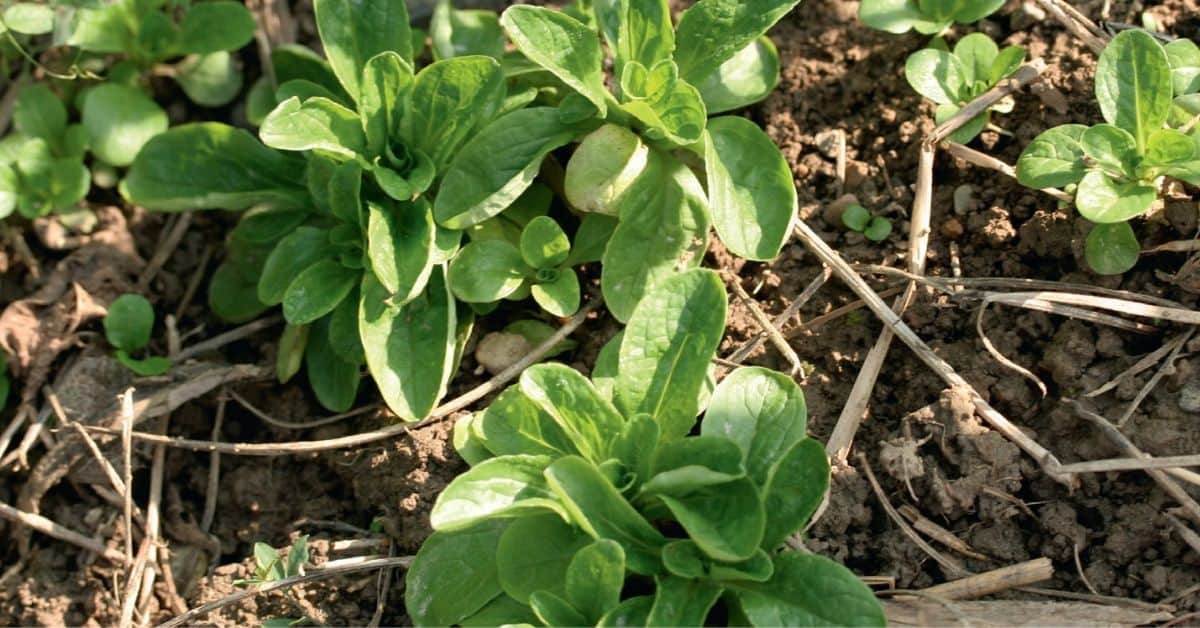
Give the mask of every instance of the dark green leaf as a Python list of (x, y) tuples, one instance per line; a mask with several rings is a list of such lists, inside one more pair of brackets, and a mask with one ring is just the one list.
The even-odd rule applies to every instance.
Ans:
[(586, 618), (568, 602), (551, 591), (535, 591), (530, 597), (530, 605), (540, 621), (546, 626), (581, 626), (586, 625)]
[(365, 354), (363, 350), (358, 328), (358, 316), (360, 297), (357, 284), (354, 290), (339, 304), (329, 317), (329, 343), (334, 352), (346, 362), (360, 365), (365, 362)]
[(1169, 114), (1172, 99), (1170, 66), (1163, 48), (1151, 35), (1139, 29), (1120, 31), (1101, 53), (1096, 71), (1095, 92), (1104, 120), (1131, 133), (1139, 149), (1144, 149), (1151, 133), (1162, 128)]
[(369, 155), (376, 156), (383, 154), (388, 142), (398, 133), (403, 115), (405, 99), (414, 79), (412, 67), (396, 52), (386, 50), (368, 60), (363, 72), (363, 80), (359, 101), (359, 112), (361, 117)]
[(435, 228), (429, 203), (421, 199), (410, 203), (380, 203), (368, 201), (368, 225), (367, 229), (368, 253), (375, 276), (387, 291), (392, 295), (391, 299), (398, 305), (412, 299), (424, 289), (433, 267), (433, 249)]
[(613, 217), (595, 213), (589, 213), (584, 216), (576, 233), (569, 256), (565, 263), (566, 266), (576, 266), (600, 261), (604, 251), (617, 225), (617, 220)]
[(769, 470), (770, 474), (763, 486), (763, 493), (767, 516), (765, 532), (761, 545), (764, 550), (771, 551), (783, 544), (790, 535), (802, 529), (819, 506), (828, 489), (830, 472), (828, 458), (821, 444), (812, 439), (807, 438), (793, 445)]
[(341, 84), (355, 101), (360, 100), (362, 71), (370, 59), (385, 51), (394, 51), (406, 62), (411, 64), (413, 58), (411, 28), (405, 0), (315, 0), (313, 7), (321, 41), (330, 65)]
[(1096, 224), (1086, 238), (1085, 255), (1089, 266), (1097, 273), (1103, 275), (1118, 275), (1130, 270), (1136, 265), (1140, 252), (1140, 246), (1134, 233), (1127, 221), (1108, 224)]
[(503, 593), (497, 573), (496, 549), (508, 522), (504, 520), (484, 522), (470, 529), (452, 532), (436, 532), (424, 542), (406, 576), (405, 607), (416, 626), (447, 626), (455, 624), (473, 615), (495, 598)]
[(688, 579), (668, 575), (656, 577), (656, 591), (654, 601), (646, 622), (646, 626), (704, 626), (709, 612), (723, 591), (723, 587), (706, 580)]
[(113, 347), (130, 352), (136, 351), (146, 346), (149, 341), (154, 323), (155, 316), (152, 305), (143, 297), (137, 294), (123, 294), (112, 302), (103, 321), (106, 339)]
[(1080, 142), (1081, 137), (1088, 127), (1076, 123), (1052, 128), (1039, 135), (1023, 151), (1016, 165), (1017, 179), (1025, 186), (1040, 189), (1059, 187), (1079, 182), (1087, 172), (1086, 164), (1083, 159), (1084, 155)]
[(659, 497), (706, 555), (718, 560), (729, 561), (739, 561), (749, 559), (755, 552), (763, 539), (766, 519), (763, 502), (756, 487), (750, 479), (746, 478), (722, 484), (706, 487), (680, 497), (665, 495)]
[(624, 551), (618, 543), (602, 538), (581, 549), (576, 553), (565, 574), (567, 600), (583, 615), (589, 625), (593, 625), (610, 610), (618, 606), (625, 578)]
[(12, 114), (13, 124), (18, 132), (30, 137), (40, 138), (52, 144), (57, 143), (67, 128), (67, 111), (61, 100), (44, 83), (36, 83), (20, 89)]
[(360, 317), (360, 330), (369, 368), (388, 407), (405, 421), (417, 421), (427, 416), (445, 393), (446, 387), (455, 367), (456, 325), (456, 310), (454, 301), (447, 288), (444, 270), (436, 267), (431, 274), (424, 292), (403, 306), (389, 305), (387, 291), (371, 273), (364, 273)]
[(351, 408), (356, 398), (360, 380), (359, 365), (347, 362), (335, 353), (329, 341), (329, 317), (321, 319), (311, 326), (309, 340), (306, 346), (305, 358), (306, 370), (310, 385), (319, 402), (331, 412), (345, 412)]
[(299, 227), (276, 245), (264, 264), (258, 283), (258, 297), (261, 302), (270, 305), (282, 303), (292, 281), (309, 267), (323, 260), (327, 260), (332, 253), (325, 232), (317, 227)]
[(773, 574), (773, 563), (767, 553), (760, 549), (748, 560), (735, 563), (715, 561), (703, 553), (695, 542), (688, 540), (670, 542), (663, 550), (663, 563), (670, 573), (683, 578), (703, 578), (720, 581), (750, 580), (756, 582), (766, 582)]
[(736, 593), (740, 608), (753, 626), (886, 626), (886, 618), (880, 605), (869, 588), (844, 567), (823, 556), (788, 552), (775, 558), (775, 572), (767, 583), (739, 583)]
[(489, 602), (476, 613), (460, 621), (459, 625), (466, 627), (482, 627), (535, 625), (538, 620), (531, 608), (506, 595), (500, 595)]
[(301, 206), (309, 201), (298, 174), (305, 169), (303, 160), (266, 148), (247, 132), (219, 123), (200, 123), (180, 126), (154, 137), (142, 148), (121, 185), (121, 194), (133, 204), (160, 211), (176, 211), (200, 209), (218, 209), (239, 210), (261, 202), (275, 201)]
[(253, 17), (243, 3), (229, 0), (211, 0), (192, 4), (179, 22), (180, 29), (179, 52), (183, 54), (206, 54), (224, 51), (234, 51), (244, 46), (253, 39), (256, 26)]
[(449, 267), (449, 279), (452, 290), (457, 298), (467, 303), (488, 303), (507, 297), (520, 288), (529, 270), (522, 260), (519, 250), (504, 240), (485, 240), (470, 243), (454, 258)]
[(277, 380), (281, 383), (286, 383), (298, 372), (302, 364), (308, 339), (310, 327), (306, 325), (292, 325), (288, 324), (285, 328), (280, 338), (277, 350), (276, 361), (276, 372)]
[(438, 61), (426, 67), (417, 75), (411, 91), (410, 104), (404, 122), (406, 134), (414, 148), (428, 155), (439, 171), (451, 162), (465, 142), (491, 120), (504, 101), (505, 91), (504, 75), (498, 62), (490, 57), (470, 56)]
[(90, 90), (84, 102), (82, 113), (82, 124), (87, 130), (92, 152), (105, 162), (117, 166), (130, 165), (144, 145), (153, 137), (167, 130), (168, 124), (167, 115), (157, 104), (138, 89), (118, 84), (106, 83)]
[[(344, 104), (352, 102), (339, 82), (328, 62), (308, 48), (297, 44), (284, 44), (274, 48), (271, 52), (271, 58), (275, 71), (277, 84), (281, 87), (294, 80), (304, 80), (317, 85), (338, 96), (332, 99)], [(285, 100), (281, 96), (278, 100)]]
[(663, 439), (681, 438), (690, 431), (700, 410), (698, 401), (707, 381), (709, 363), (724, 333), (726, 299), (723, 282), (711, 271), (697, 269), (673, 276), (646, 297), (630, 318), (620, 350), (620, 364), (616, 392), (617, 402), (627, 415), (645, 411), (659, 421)]
[(705, 487), (724, 484), (747, 476), (743, 464), (743, 454), (736, 443), (721, 435), (703, 435), (665, 442), (658, 448), (649, 480), (643, 485), (642, 492), (646, 494), (659, 494), (682, 496)]
[(496, 556), (500, 581), (507, 595), (522, 603), (528, 603), (530, 595), (539, 590), (564, 591), (568, 569), (577, 551), (589, 545), (591, 538), (566, 522), (559, 515), (547, 513), (521, 517), (514, 521), (501, 537)]
[(248, 278), (238, 271), (236, 264), (226, 261), (215, 270), (209, 285), (207, 301), (208, 306), (219, 319), (229, 323), (238, 324), (250, 321), (268, 309), (270, 305), (262, 303), (257, 296), (257, 278)]
[(1112, 172), (1129, 175), (1133, 174), (1140, 152), (1135, 138), (1125, 130), (1109, 124), (1098, 124), (1087, 129), (1080, 138), (1080, 145), (1085, 155), (1101, 166)]
[(654, 600), (654, 596), (637, 596), (625, 600), (616, 608), (611, 611), (599, 622), (598, 627), (614, 627), (645, 626)]
[(803, 393), (791, 378), (781, 373), (758, 367), (745, 367), (733, 371), (717, 387), (701, 425), (701, 434), (726, 437), (741, 449), (749, 476), (760, 486), (764, 486), (774, 467), (793, 446), (805, 438), (807, 413)]

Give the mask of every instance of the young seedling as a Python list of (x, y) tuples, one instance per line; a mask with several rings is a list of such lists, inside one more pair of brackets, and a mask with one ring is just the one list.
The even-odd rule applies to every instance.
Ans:
[(1147, 212), (1156, 200), (1163, 177), (1171, 176), (1197, 186), (1200, 182), (1200, 149), (1197, 137), (1166, 126), (1172, 112), (1174, 87), (1195, 87), (1186, 77), (1192, 72), (1186, 64), (1176, 66), (1174, 72), (1167, 52), (1155, 38), (1140, 30), (1127, 30), (1116, 35), (1102, 53), (1096, 71), (1095, 92), (1105, 123), (1089, 127), (1078, 124), (1060, 125), (1041, 134), (1024, 150), (1015, 168), (1021, 184), (1038, 189), (1075, 186), (1075, 206), (1084, 217), (1095, 224), (1086, 241), (1086, 258), (1092, 269), (1101, 274), (1120, 274), (1132, 268), (1136, 263), (1141, 248), (1128, 221)]
[(141, 351), (149, 342), (154, 324), (155, 315), (151, 305), (144, 297), (136, 294), (124, 294), (112, 302), (103, 321), (106, 339), (116, 349), (115, 354), (116, 359), (132, 371), (142, 376), (151, 376), (160, 375), (170, 370), (171, 362), (167, 358), (152, 356), (141, 359), (133, 358), (132, 354)]
[[(778, 55), (763, 34), (797, 4), (798, 0), (747, 3), (734, 0), (701, 0), (690, 7), (673, 27), (666, 0), (630, 0), (576, 5), (573, 13), (593, 16), (588, 24), (564, 12), (524, 5), (509, 7), (500, 22), (522, 55), (514, 75), (519, 89), (551, 84), (545, 95), (557, 104), (558, 122), (578, 123), (595, 130), (576, 147), (566, 167), (565, 198), (574, 209), (619, 217), (619, 223), (602, 254), (601, 286), (607, 307), (618, 319), (626, 321), (645, 292), (671, 275), (701, 263), (711, 225), (731, 252), (750, 259), (765, 260), (775, 257), (786, 239), (797, 201), (788, 164), (767, 135), (754, 123), (739, 116), (708, 117), (713, 114), (740, 108), (765, 98), (779, 81)], [(435, 205), (435, 214), (443, 226), (468, 226), (494, 215), (501, 207), (472, 200), (465, 194), (472, 186), (446, 186)], [(606, 49), (611, 57), (613, 79), (605, 81)], [(691, 166), (701, 166), (708, 188), (699, 181)]]
[[(133, 85), (144, 76), (151, 74), (173, 78), (192, 101), (199, 105), (212, 107), (225, 105), (236, 97), (242, 87), (242, 72), (231, 52), (243, 47), (253, 39), (255, 22), (243, 3), (230, 0), (215, 0), (177, 4), (161, 0), (97, 3), (77, 8), (67, 44), (93, 55), (123, 54), (125, 59), (108, 69), (109, 85), (125, 87), (129, 90), (123, 94), (112, 93), (103, 97), (111, 116), (121, 113), (122, 101), (141, 91)], [(181, 14), (176, 10), (177, 6), (185, 7)], [(134, 119), (134, 112), (129, 112), (129, 119)]]
[[(906, 79), (915, 91), (938, 104), (935, 120), (940, 123), (956, 115), (961, 107), (986, 92), (1011, 75), (1024, 63), (1027, 51), (1017, 46), (1010, 46), (1000, 50), (992, 39), (981, 33), (974, 33), (961, 38), (952, 51), (932, 46), (914, 53), (908, 57), (905, 68)], [(1006, 98), (966, 123), (949, 138), (963, 145), (975, 138), (990, 122), (991, 112), (1009, 113), (1015, 104), (1011, 98)]]
[(899, 34), (915, 29), (921, 34), (934, 35), (942, 33), (953, 24), (970, 24), (978, 21), (1000, 9), (1006, 0), (862, 0), (859, 10), (859, 18), (867, 26), (890, 33)]
[(14, 131), (0, 140), (0, 220), (15, 212), (30, 219), (75, 208), (86, 195), (90, 186), (90, 175), (84, 161), (88, 145), (87, 131), (81, 125), (69, 123), (67, 107), (46, 84), (33, 84), (20, 91), (13, 112)]
[(564, 317), (572, 315), (580, 305), (580, 282), (575, 272), (568, 264), (572, 247), (566, 234), (552, 218), (540, 216), (530, 221), (523, 229), (517, 246), (504, 239), (474, 241), (463, 248), (448, 267), (451, 288), (457, 298), (468, 303), (490, 303), (528, 291), (544, 310), (555, 316)]
[(235, 580), (234, 585), (239, 586), (245, 586), (277, 581), (302, 575), (304, 566), (309, 561), (309, 553), (307, 545), (308, 535), (302, 535), (296, 539), (288, 553), (286, 560), (280, 556), (279, 552), (268, 544), (261, 542), (255, 542), (254, 547), (255, 570), (251, 578)]
[[(425, 541), (407, 575), (406, 606), (415, 625), (648, 625), (703, 626), (722, 619), (737, 625), (884, 625), (885, 618), (871, 591), (843, 566), (818, 555), (779, 549), (811, 518), (828, 488), (829, 466), (821, 444), (807, 437), (803, 393), (788, 376), (757, 367), (737, 369), (712, 391), (708, 371), (725, 329), (726, 297), (721, 280), (711, 271), (696, 269), (669, 277), (635, 307), (626, 333), (603, 348), (591, 381), (562, 364), (536, 364), (484, 411), (456, 424), (455, 445), (472, 467), (442, 492), (430, 514), (435, 533)], [(698, 435), (691, 435), (700, 412), (704, 412)]]
[(869, 240), (875, 242), (882, 242), (892, 233), (892, 224), (890, 220), (881, 216), (872, 216), (869, 210), (861, 205), (855, 204), (846, 208), (842, 216), (842, 222), (849, 229), (863, 234)]

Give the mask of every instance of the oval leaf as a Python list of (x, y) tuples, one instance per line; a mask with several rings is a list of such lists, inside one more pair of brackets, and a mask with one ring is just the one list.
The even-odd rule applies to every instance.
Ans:
[(467, 303), (490, 303), (511, 295), (523, 284), (528, 271), (516, 247), (504, 240), (485, 240), (470, 243), (454, 258), (449, 267), (449, 282), (456, 297)]
[(1122, 222), (1142, 214), (1149, 209), (1157, 197), (1155, 187), (1135, 182), (1118, 183), (1102, 170), (1092, 170), (1080, 181), (1076, 195), (1076, 205), (1079, 211), (1085, 218), (1097, 223), (1113, 223)]
[(1140, 245), (1130, 225), (1126, 221), (1108, 224), (1096, 224), (1086, 239), (1085, 254), (1089, 266), (1097, 273), (1103, 275), (1118, 275), (1130, 270), (1136, 265), (1140, 252)]
[(549, 71), (569, 86), (592, 102), (601, 117), (606, 115), (608, 94), (604, 84), (602, 51), (596, 34), (585, 25), (563, 13), (540, 7), (520, 5), (508, 8), (501, 17), (501, 24), (518, 49), (530, 60)]
[(367, 201), (368, 219), (367, 235), (368, 245), (368, 254), (374, 274), (398, 306), (413, 298), (424, 289), (434, 264), (433, 259), (435, 228), (429, 203), (423, 199), (408, 203), (380, 203), (373, 201)]
[(156, 103), (136, 88), (114, 83), (105, 83), (89, 91), (84, 102), (82, 114), (82, 124), (87, 131), (92, 152), (105, 162), (115, 166), (125, 166), (131, 164), (144, 145), (154, 137), (167, 130), (168, 120), (166, 112)]
[(359, 100), (361, 92), (361, 71), (371, 58), (385, 51), (395, 51), (405, 61), (411, 64), (413, 57), (411, 27), (405, 0), (315, 0), (313, 7), (321, 41), (330, 65), (341, 84), (354, 100)]
[(1087, 166), (1083, 159), (1084, 155), (1080, 142), (1081, 137), (1088, 127), (1076, 123), (1052, 128), (1040, 134), (1023, 151), (1016, 165), (1017, 178), (1022, 185), (1037, 189), (1060, 187), (1079, 182), (1087, 173)]
[(362, 272), (342, 266), (339, 262), (329, 259), (324, 259), (308, 267), (291, 281), (285, 294), (282, 304), (285, 319), (291, 324), (296, 325), (308, 324), (332, 312), (349, 294), (358, 282)]
[(562, 517), (566, 517), (546, 482), (542, 472), (553, 460), (547, 456), (513, 455), (486, 460), (459, 475), (440, 493), (430, 514), (431, 525), (436, 530), (452, 530), (466, 528), (488, 517), (511, 517), (547, 509), (560, 512)]
[(1139, 29), (1124, 30), (1116, 35), (1100, 55), (1096, 71), (1095, 92), (1103, 116), (1106, 121), (1131, 133), (1140, 149), (1144, 149), (1151, 133), (1162, 128), (1170, 112), (1172, 96), (1170, 66), (1162, 46), (1149, 34)]

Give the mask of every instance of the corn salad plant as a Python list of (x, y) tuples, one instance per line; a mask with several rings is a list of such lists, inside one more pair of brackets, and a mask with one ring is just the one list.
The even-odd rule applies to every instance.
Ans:
[(934, 35), (942, 33), (954, 24), (972, 24), (999, 10), (1006, 0), (862, 0), (859, 10), (859, 19), (869, 27), (895, 34), (905, 33), (914, 29), (921, 34)]
[(1200, 135), (1171, 127), (1170, 123), (1191, 117), (1177, 112), (1190, 102), (1189, 94), (1198, 90), (1196, 76), (1200, 69), (1200, 51), (1192, 44), (1172, 44), (1168, 51), (1156, 38), (1141, 30), (1126, 30), (1115, 36), (1100, 56), (1095, 79), (1095, 94), (1105, 122), (1090, 127), (1079, 124), (1062, 125), (1041, 133), (1023, 152), (1016, 166), (1019, 182), (1032, 188), (1074, 187), (1074, 204), (1082, 216), (1095, 224), (1086, 241), (1086, 261), (1099, 274), (1120, 274), (1134, 267), (1141, 249), (1129, 221), (1148, 212), (1157, 199), (1164, 177), (1171, 177), (1200, 186)]
[[(560, 364), (532, 366), (484, 411), (456, 425), (455, 445), (473, 467), (444, 489), (430, 515), (436, 532), (424, 543), (407, 575), (406, 606), (416, 625), (655, 625), (700, 626), (722, 621), (738, 625), (884, 625), (884, 615), (869, 589), (843, 567), (819, 555), (777, 550), (809, 521), (828, 489), (829, 465), (822, 445), (806, 436), (805, 402), (801, 391), (787, 375), (756, 367), (736, 369), (711, 391), (708, 369), (725, 329), (726, 298), (721, 280), (713, 271), (696, 269), (669, 277), (636, 306), (624, 333), (605, 348), (591, 380)], [(695, 435), (695, 416), (705, 413)]]

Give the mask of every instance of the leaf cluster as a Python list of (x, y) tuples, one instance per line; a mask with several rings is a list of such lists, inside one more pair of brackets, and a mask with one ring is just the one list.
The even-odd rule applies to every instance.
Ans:
[(968, 24), (976, 22), (999, 10), (1006, 0), (862, 0), (859, 10), (859, 19), (869, 27), (895, 34), (905, 33), (914, 29), (923, 34), (934, 35), (941, 33), (955, 23)]
[(115, 349), (115, 356), (120, 363), (139, 375), (144, 376), (161, 375), (170, 369), (172, 363), (166, 358), (154, 356), (139, 359), (132, 356), (147, 346), (154, 326), (155, 315), (151, 305), (143, 296), (131, 293), (122, 295), (112, 302), (103, 321), (106, 339)]
[(235, 581), (234, 585), (241, 586), (259, 584), (276, 581), (303, 575), (303, 566), (309, 561), (308, 536), (303, 534), (295, 540), (285, 559), (279, 553), (274, 547), (262, 542), (256, 542), (253, 547), (255, 563), (255, 569), (252, 577)]
[[(755, 367), (735, 370), (713, 391), (708, 369), (724, 331), (726, 298), (718, 275), (698, 268), (669, 278), (637, 306), (624, 333), (603, 349), (592, 382), (562, 364), (532, 366), (485, 411), (456, 425), (455, 444), (473, 467), (453, 481), (439, 497), (430, 515), (436, 532), (424, 543), (407, 575), (406, 605), (416, 625), (707, 625), (719, 600), (730, 622), (752, 625), (882, 625), (885, 619), (871, 592), (843, 567), (821, 556), (774, 551), (809, 520), (828, 488), (829, 466), (821, 444), (806, 437), (805, 404), (799, 388), (785, 375)], [(701, 410), (699, 435), (690, 435)]]
[[(972, 33), (958, 41), (952, 51), (945, 48), (945, 42), (939, 38), (929, 47), (916, 52), (907, 58), (904, 76), (915, 91), (937, 103), (936, 120), (939, 124), (956, 115), (963, 106), (986, 92), (1011, 75), (1025, 62), (1026, 51), (1018, 46), (1010, 46), (1001, 50), (991, 38), (981, 33)], [(990, 122), (991, 112), (1009, 113), (1014, 105), (1012, 98), (1006, 98), (968, 121), (949, 138), (963, 145), (975, 138)]]
[(1096, 70), (1095, 93), (1105, 122), (1090, 127), (1079, 124), (1062, 125), (1041, 133), (1022, 153), (1015, 170), (1022, 185), (1039, 189), (1074, 186), (1075, 206), (1083, 217), (1096, 224), (1087, 239), (1086, 256), (1090, 266), (1100, 274), (1119, 274), (1132, 268), (1137, 260), (1140, 245), (1127, 221), (1148, 211), (1157, 198), (1161, 178), (1170, 176), (1194, 185), (1200, 185), (1200, 134), (1182, 132), (1171, 123), (1187, 124), (1187, 108), (1200, 90), (1200, 51), (1192, 41), (1180, 40), (1164, 46), (1148, 33), (1130, 29), (1117, 34), (1102, 53)]
[(872, 216), (869, 210), (858, 204), (853, 204), (846, 208), (842, 215), (842, 222), (847, 228), (861, 233), (869, 240), (875, 242), (882, 242), (891, 234), (893, 226), (890, 220), (881, 216)]

